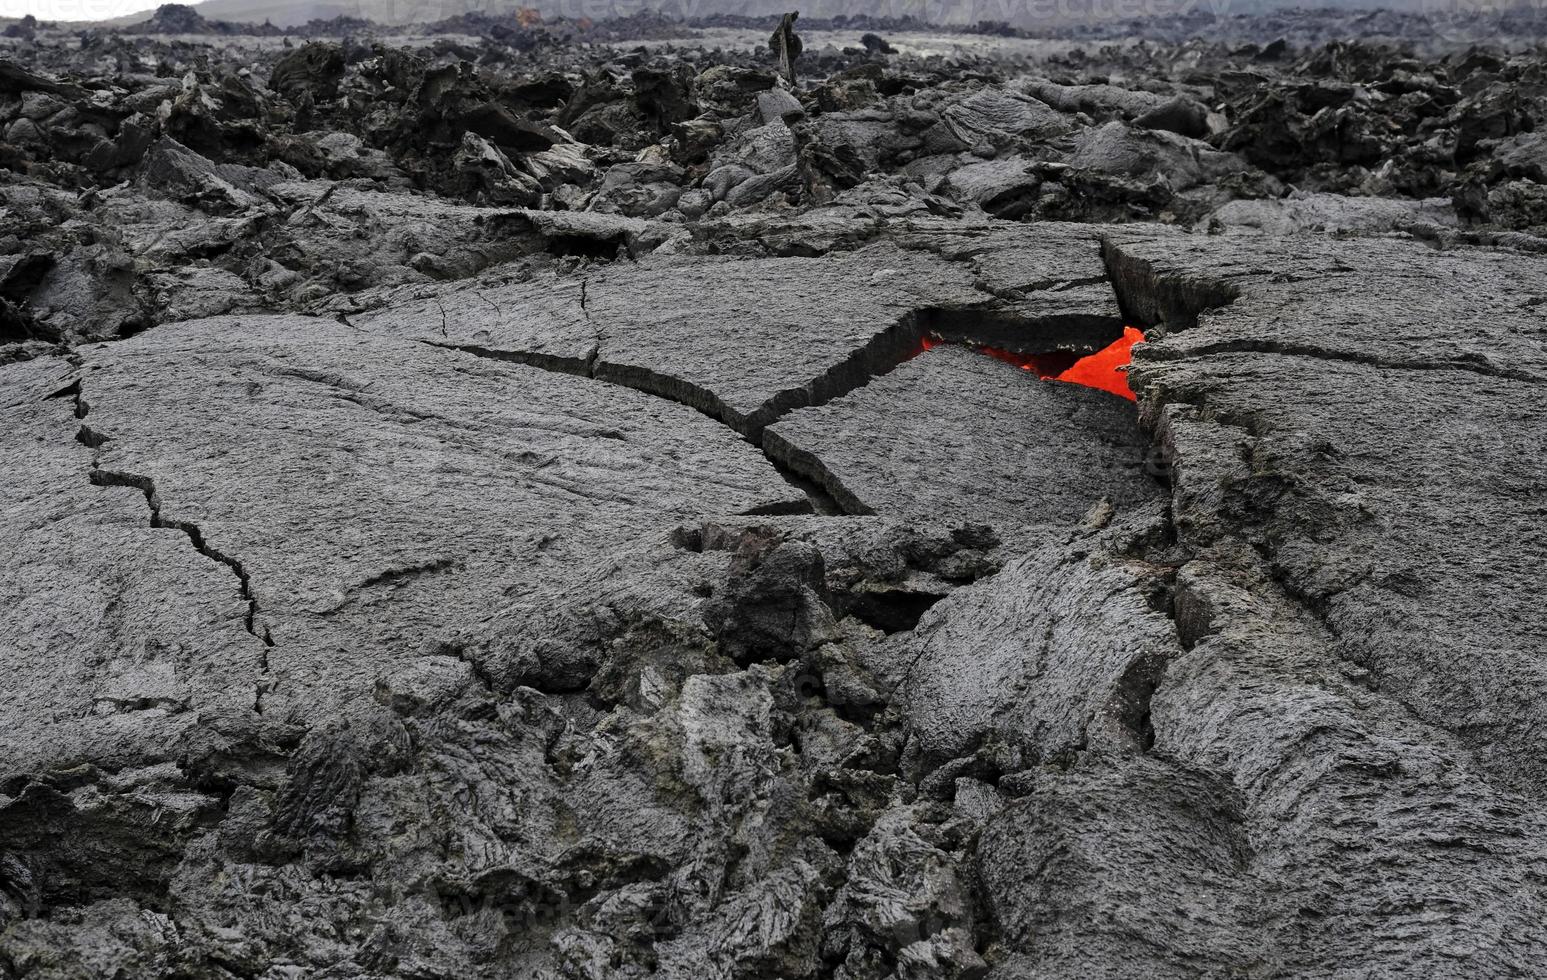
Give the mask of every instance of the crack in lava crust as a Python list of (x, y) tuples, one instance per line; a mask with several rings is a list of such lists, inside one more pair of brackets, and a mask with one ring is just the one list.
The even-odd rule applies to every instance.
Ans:
[[(1133, 346), (1144, 341), (1143, 333), (1135, 327), (1125, 326), (1122, 336), (1101, 350), (1084, 356), (1067, 352), (1025, 353), (967, 343), (969, 349), (1005, 362), (1037, 375), (1039, 379), (1083, 385), (1114, 394), (1131, 401), (1137, 400), (1127, 381), (1127, 371)], [(925, 334), (913, 357), (951, 342)]]

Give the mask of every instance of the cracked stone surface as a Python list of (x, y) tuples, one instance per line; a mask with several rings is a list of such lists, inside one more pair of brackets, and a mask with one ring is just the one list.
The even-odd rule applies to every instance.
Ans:
[(830, 401), (907, 355), (923, 332), (1034, 351), (1096, 349), (1121, 331), (1122, 314), (1105, 272), (1098, 235), (1090, 227), (1070, 226), (1032, 235), (1005, 225), (971, 229), (923, 224), (899, 235), (902, 245), (884, 242), (826, 258), (768, 258), (707, 261), (703, 258), (665, 257), (633, 266), (600, 268), (581, 279), (547, 276), (528, 281), (399, 290), (385, 295), (386, 308), (346, 318), (353, 326), (609, 380), (696, 406), (741, 431), (753, 433), (795, 408)]
[[(111, 959), (150, 975), (175, 963), (293, 960), (401, 975), (435, 969), (631, 976), (631, 963), (708, 964), (716, 976), (807, 975), (824, 963), (891, 957), (959, 976), (1157, 975), (1417, 971), (1460, 960), (1484, 974), (1514, 970), (1545, 940), (1533, 898), (1542, 853), (1534, 661), (1542, 633), (1532, 588), (1497, 571), (1541, 550), (1532, 381), (1462, 357), (1485, 328), (1527, 368), (1538, 355), (1520, 318), (1535, 270), (1494, 253), (1448, 253), (1479, 305), (1451, 360), (1403, 366), (1405, 267), (1425, 246), (1296, 248), (1305, 278), (1323, 268), (1337, 293), (1285, 291), (1295, 266), (1264, 275), (1225, 244), (1125, 232), (1104, 239), (1117, 300), (1152, 326), (1132, 371), (1139, 402), (1049, 381), (949, 342), (873, 376), (823, 406), (790, 410), (762, 435), (769, 457), (818, 461), (838, 501), (871, 517), (776, 516), (807, 501), (736, 428), (676, 400), (597, 377), (615, 309), (550, 279), (479, 284), (489, 303), (452, 303), (440, 334), (437, 300), (403, 293), (356, 317), (233, 316), (159, 326), (126, 341), (6, 365), (8, 519), (27, 530), (5, 573), (13, 732), (5, 748), (6, 961), (62, 977)], [(834, 277), (876, 260), (866, 249), (801, 260), (671, 259), (630, 274), (665, 291), (668, 272), (834, 266)], [(720, 299), (684, 288), (658, 339), (700, 343)], [(886, 253), (988, 277), (991, 261), (938, 237)], [(1312, 332), (1339, 301), (1372, 343), (1356, 357)], [(1021, 294), (1087, 288), (1088, 250), (1051, 275), (1021, 276)], [(285, 882), (310, 912), (260, 915), (257, 893)], [(375, 924), (350, 941), (325, 926), (348, 916)], [(1096, 242), (1099, 229), (1053, 229), (1051, 241)], [(841, 362), (883, 325), (827, 348)]]
[(1155, 237), (1134, 240), (1117, 233), (1107, 242), (1119, 294), (1129, 298), (1132, 312), (1148, 323), (1173, 322), (1188, 327), (1201, 307), (1228, 304), (1151, 352), (1157, 357), (1178, 358), (1235, 351), (1292, 354), (1362, 363), (1375, 368), (1456, 370), (1539, 383), (1547, 379), (1547, 335), (1540, 309), (1547, 294), (1547, 268), (1537, 259), (1515, 253), (1469, 249), (1423, 252), (1407, 241), (1328, 241), (1309, 251), (1294, 241), (1267, 241), (1245, 250), (1211, 239)]
[(1113, 556), (1084, 537), (1067, 543), (1044, 531), (1040, 540), (1007, 565), (991, 583), (961, 593), (936, 605), (906, 641), (910, 656), (895, 696), (911, 733), (910, 747), (926, 766), (942, 765), (986, 751), (1020, 756), (1008, 766), (1017, 770), (1090, 748), (1129, 755), (1143, 746), (1148, 722), (1143, 716), (1161, 671), (1180, 652), (1171, 622), (1152, 600), (1165, 591), (1154, 566)]
[[(1543, 285), (1541, 264), (1529, 259), (1469, 251), (1443, 256), (1457, 287), (1421, 302), (1411, 269), (1423, 256), (1413, 245), (1366, 249), (1363, 258), (1337, 244), (1299, 264), (1301, 277), (1327, 268), (1327, 286), (1290, 300), (1274, 283), (1259, 284), (1221, 252), (1198, 252), (1157, 288), (1135, 283), (1135, 293), (1163, 305), (1168, 294), (1227, 286), (1240, 292), (1228, 308), (1200, 315), (1199, 323), (1135, 354), (1134, 384), (1160, 394), (1148, 408), (1177, 457), (1177, 526), (1184, 537), (1202, 547), (1228, 531), (1259, 548), (1286, 589), (1309, 605), (1336, 635), (1339, 653), (1429, 723), (1451, 728), (1478, 747), (1480, 760), (1507, 781), (1539, 785), (1537, 658), (1547, 626), (1530, 582), (1498, 571), (1547, 553), (1541, 518), (1543, 430), (1533, 422), (1541, 381), (1532, 379), (1547, 350), (1547, 335), (1525, 305)], [(1260, 321), (1264, 309), (1272, 309), (1274, 338), (1298, 338), (1290, 349), (1249, 352), (1255, 338), (1220, 321)], [(1336, 336), (1320, 340), (1332, 302), (1349, 309)], [(1240, 351), (1196, 338), (1218, 331), (1247, 335)], [(1189, 473), (1189, 445), (1206, 445), (1201, 466)], [(1228, 446), (1239, 455), (1228, 462), (1219, 452)]]
[[(1306, 248), (1268, 275), (1226, 242), (1058, 226), (1048, 236), (1072, 258), (1020, 274), (984, 241), (1031, 243), (1026, 229), (948, 234), (920, 225), (907, 244), (793, 260), (672, 257), (574, 279), (483, 276), (476, 285), (381, 292), (375, 310), (339, 318), (245, 315), (163, 324), (130, 339), (3, 365), (9, 522), (26, 530), (5, 561), (8, 737), (4, 757), (5, 962), (59, 978), (127, 962), (133, 976), (286, 960), (378, 974), (625, 976), (692, 968), (725, 977), (819, 975), (823, 963), (908, 962), (945, 976), (1144, 976), (1420, 972), (1461, 961), (1483, 975), (1513, 971), (1547, 940), (1534, 896), (1547, 833), (1538, 810), (1540, 614), (1529, 582), (1499, 572), (1542, 551), (1531, 371), (1540, 339), (1511, 311), (1529, 307), (1535, 267), (1484, 251), (1446, 253), (1478, 308), (1426, 364), (1403, 339), (1419, 243)], [(765, 357), (690, 377), (730, 405), (762, 406), (779, 385), (848, 359), (910, 311), (993, 292), (994, 304), (1071, 291), (1063, 314), (1020, 336), (1084, 337), (1076, 310), (1122, 307), (1151, 327), (1131, 373), (1140, 402), (1049, 381), (952, 342), (867, 372), (825, 405), (788, 410), (755, 443), (674, 390), (642, 391), (604, 378), (623, 283), (683, 284), (651, 344), (679, 340), (692, 373), (724, 299), (692, 285), (734, 269), (748, 284), (786, 266), (840, 278), (898, 261), (941, 274), (822, 348), (781, 335), (773, 291), (758, 314)], [(771, 460), (797, 475), (805, 457), (849, 516), (781, 515), (810, 505)], [(1510, 367), (1492, 370), (1465, 353), (1513, 345)], [(1364, 348), (1326, 327), (1339, 302)], [(1323, 269), (1329, 292), (1288, 290)], [(971, 336), (968, 316), (933, 323)]]
[[(668, 258), (633, 267), (610, 267), (585, 278), (583, 288), (570, 281), (528, 283), (497, 290), (458, 290), (403, 310), (399, 306), (357, 321), (359, 326), (482, 348), (520, 359), (563, 358), (599, 378), (653, 392), (698, 407), (742, 431), (753, 431), (794, 406), (822, 400), (861, 382), (874, 366), (897, 359), (913, 340), (909, 317), (927, 305), (968, 306), (993, 299), (973, 287), (967, 269), (933, 255), (882, 244), (830, 259), (798, 258), (712, 261)], [(467, 309), (478, 303), (493, 304), (488, 310), (448, 318), (447, 334), (438, 333), (441, 308)], [(507, 302), (516, 313), (506, 317), (497, 310)]]
[(695, 262), (663, 267), (635, 275), (626, 270), (603, 278), (592, 289), (587, 307), (604, 332), (596, 375), (635, 384), (651, 383), (686, 401), (698, 401), (697, 390), (710, 392), (719, 414), (738, 429), (755, 430), (793, 406), (817, 402), (860, 381), (870, 370), (910, 342), (900, 327), (908, 316), (923, 306), (962, 306), (985, 300), (962, 269), (931, 254), (910, 252), (885, 243), (829, 259), (767, 259), (724, 264)]
[[(1547, 948), (1547, 630), (1539, 569), (1547, 565), (1547, 329), (1536, 136), (1544, 116), (1539, 52), (1310, 43), (1337, 24), (1408, 37), (1398, 15), (1272, 14), (1247, 46), (1239, 18), (1211, 18), (1207, 42), (1056, 41), (966, 33), (859, 38), (859, 22), (809, 38), (793, 88), (769, 71), (766, 31), (705, 24), (693, 39), (649, 18), (579, 25), (470, 15), (435, 30), (342, 44), (323, 26), (245, 34), (167, 6), (133, 34), (13, 23), (0, 43), (0, 669), (0, 973), (5, 980), (367, 978), (837, 980), (1534, 976)], [(1137, 404), (984, 355), (1075, 357), (1104, 348), (1131, 326), (1143, 331), (1128, 376)]]
[[(98, 482), (153, 487), (162, 520), (192, 525), (208, 546), (240, 563), (258, 605), (256, 632), (273, 637), (264, 697), (265, 710), (312, 717), (314, 693), (327, 705), (369, 692), (348, 679), (438, 647), (502, 606), (513, 591), (559, 589), (574, 555), (619, 551), (654, 522), (804, 502), (754, 449), (689, 409), (618, 387), (359, 333), (329, 319), (251, 317), (175, 324), (115, 346), (88, 351), (81, 375)], [(446, 592), (466, 598), (470, 616), (447, 616)], [(562, 619), (562, 603), (540, 613)], [(562, 673), (556, 654), (543, 670)]]
[(8, 421), (3, 472), (11, 541), (3, 553), (3, 629), (9, 677), (3, 701), (8, 730), (0, 766), (12, 773), (93, 764), (115, 769), (147, 756), (165, 756), (202, 714), (240, 716), (251, 710), (262, 659), (260, 647), (243, 627), (247, 607), (232, 587), (229, 572), (191, 550), (181, 531), (149, 528), (144, 501), (139, 492), (94, 487), (89, 480), (91, 450), (75, 441), (76, 422), (73, 399), (58, 395), (72, 384), (74, 369), (59, 360), (39, 360), (5, 367), (4, 399)]
[(367, 332), (481, 353), (584, 373), (597, 352), (599, 333), (582, 304), (588, 280), (547, 275), (528, 281), (471, 285), (459, 284), (450, 289), (418, 288), (397, 291), (381, 298), (384, 305), (370, 312), (345, 316), (347, 323)]

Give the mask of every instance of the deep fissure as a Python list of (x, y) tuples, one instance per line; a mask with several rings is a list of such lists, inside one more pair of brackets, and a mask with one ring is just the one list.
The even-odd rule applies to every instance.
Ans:
[[(1099, 367), (1126, 366), (1129, 348), (1143, 337), (1141, 331), (1108, 318), (1077, 316), (1032, 319), (985, 305), (959, 308), (934, 307), (917, 310), (901, 318), (820, 375), (802, 385), (774, 395), (749, 416), (742, 415), (709, 390), (691, 382), (642, 367), (603, 361), (599, 344), (583, 358), (419, 339), (428, 346), (613, 384), (689, 407), (728, 427), (760, 450), (783, 479), (808, 497), (809, 512), (831, 516), (874, 513), (839, 481), (814, 454), (800, 450), (766, 429), (793, 411), (820, 406), (846, 396), (941, 343), (959, 343), (1021, 367), (1036, 364), (1062, 375), (1109, 351), (1116, 356)], [(1093, 387), (1135, 400), (1119, 373), (1115, 384), (1109, 379), (1054, 378)], [(769, 515), (782, 510), (778, 506), (753, 508), (745, 516)], [(987, 339), (1010, 346), (991, 346)]]

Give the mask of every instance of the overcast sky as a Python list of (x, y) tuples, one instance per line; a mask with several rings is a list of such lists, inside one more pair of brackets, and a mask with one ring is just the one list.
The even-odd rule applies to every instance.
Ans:
[(159, 0), (0, 0), (0, 17), (17, 18), (29, 13), (41, 20), (74, 21), (107, 19), (154, 8)]

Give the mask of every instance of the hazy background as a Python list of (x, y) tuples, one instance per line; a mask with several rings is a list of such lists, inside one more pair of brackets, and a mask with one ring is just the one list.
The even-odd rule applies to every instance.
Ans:
[[(1311, 0), (1011, 0), (729, 0), (410, 0), (211, 0), (194, 6), (205, 18), (291, 25), (346, 15), (388, 24), (430, 22), (468, 12), (504, 13), (529, 5), (545, 15), (598, 19), (630, 15), (646, 9), (687, 17), (723, 13), (758, 15), (798, 9), (807, 17), (865, 14), (891, 16), (912, 15), (929, 23), (968, 24), (986, 20), (1028, 26), (1064, 24), (1165, 15), (1201, 8), (1221, 15), (1297, 6), (1423, 10), (1496, 9), (1506, 5), (1500, 0)], [(29, 14), (48, 21), (104, 21), (153, 10), (157, 3), (144, 0), (0, 0), (0, 17), (14, 18)]]

